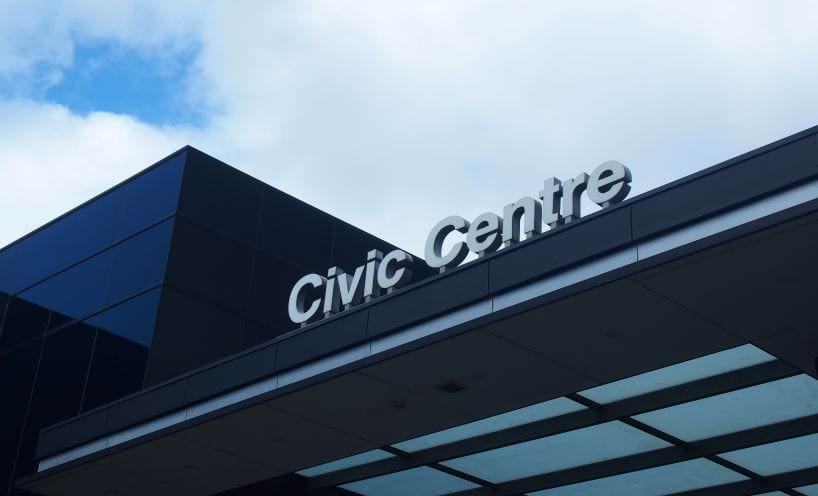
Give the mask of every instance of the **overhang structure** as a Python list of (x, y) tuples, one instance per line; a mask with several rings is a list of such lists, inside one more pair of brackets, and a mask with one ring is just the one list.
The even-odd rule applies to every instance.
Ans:
[(818, 494), (818, 311), (818, 128), (813, 128), (434, 277), (42, 431), (38, 444), (39, 473), (17, 481), (17, 487), (42, 495), (218, 494), (509, 495), (683, 494), (687, 495)]

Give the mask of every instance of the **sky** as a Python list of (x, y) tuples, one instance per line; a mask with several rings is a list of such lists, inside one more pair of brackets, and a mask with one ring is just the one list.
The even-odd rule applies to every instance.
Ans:
[(189, 144), (307, 202), (419, 255), (430, 227), (452, 213), (469, 218), (538, 192), (547, 177), (569, 178), (609, 160), (620, 160), (633, 171), (632, 196), (817, 124), (818, 120), (818, 2), (810, 1), (507, 1), (395, 2), (373, 1), (96, 1), (0, 0), (0, 245), (7, 244), (183, 146)]

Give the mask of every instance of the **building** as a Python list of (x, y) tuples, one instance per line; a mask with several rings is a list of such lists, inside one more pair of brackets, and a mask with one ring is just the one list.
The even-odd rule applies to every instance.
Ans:
[(188, 147), (1, 251), (0, 274), (5, 309), (0, 345), (0, 374), (4, 397), (0, 470), (11, 494), (74, 495), (233, 495), (308, 494), (419, 495), (685, 495), (818, 494), (818, 259), (818, 128), (813, 128), (437, 274), (416, 256), (407, 266), (414, 274), (410, 285), (297, 325), (287, 317), (288, 297), (299, 278), (337, 266), (352, 274), (372, 249), (390, 253), (395, 247), (261, 183)]

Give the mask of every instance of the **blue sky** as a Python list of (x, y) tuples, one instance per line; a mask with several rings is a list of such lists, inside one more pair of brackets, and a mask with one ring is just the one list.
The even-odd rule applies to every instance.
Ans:
[(242, 2), (177, 1), (0, 0), (0, 210), (14, 214), (0, 217), (0, 245), (11, 241), (188, 143), (267, 182), (394, 243), (420, 253), (428, 229), (446, 215), (459, 214), (469, 218), (538, 191), (546, 177), (568, 178), (615, 158), (632, 169), (634, 195), (818, 123), (818, 4), (809, 1), (623, 2), (460, 1), (395, 3), (364, 0), (344, 4), (322, 0), (291, 2)]
[(184, 89), (191, 75), (191, 69), (199, 51), (194, 47), (168, 56), (145, 53), (118, 42), (102, 40), (76, 44), (73, 63), (62, 72), (60, 81), (44, 88), (41, 99), (63, 105), (73, 113), (83, 115), (98, 111), (130, 115), (146, 123), (154, 125), (183, 124), (203, 125), (205, 116), (201, 110), (186, 97)]

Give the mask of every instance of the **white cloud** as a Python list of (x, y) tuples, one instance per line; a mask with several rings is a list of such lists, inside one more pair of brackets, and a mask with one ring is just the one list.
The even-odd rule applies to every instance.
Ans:
[[(217, 110), (204, 128), (153, 127), (123, 116), (95, 114), (79, 118), (57, 107), (21, 100), (0, 105), (0, 176), (14, 179), (13, 202), (26, 219), (0, 222), (0, 241), (9, 241), (187, 142), (278, 187), (393, 242), (419, 252), (428, 228), (445, 215), (459, 213), (470, 216), (538, 191), (542, 179), (549, 176), (568, 177), (614, 157), (633, 168), (637, 193), (815, 124), (818, 113), (818, 32), (818, 9), (813, 2), (556, 2), (512, 2), (306, 2), (152, 3), (60, 3), (58, 23), (40, 11), (11, 28), (0, 20), (0, 40), (24, 40), (0, 51), (0, 73), (32, 72), (26, 63), (49, 67), (56, 73), (71, 63), (71, 43), (82, 37), (112, 39), (148, 50), (197, 43), (201, 49), (190, 84), (179, 91)], [(52, 194), (44, 207), (35, 189), (45, 181)]]
[(101, 112), (95, 112), (83, 117), (71, 114), (65, 107), (24, 101), (0, 101), (0, 209), (3, 213), (0, 235), (7, 243), (96, 195), (170, 153), (190, 138), (184, 130), (155, 128), (136, 121), (131, 117)]

